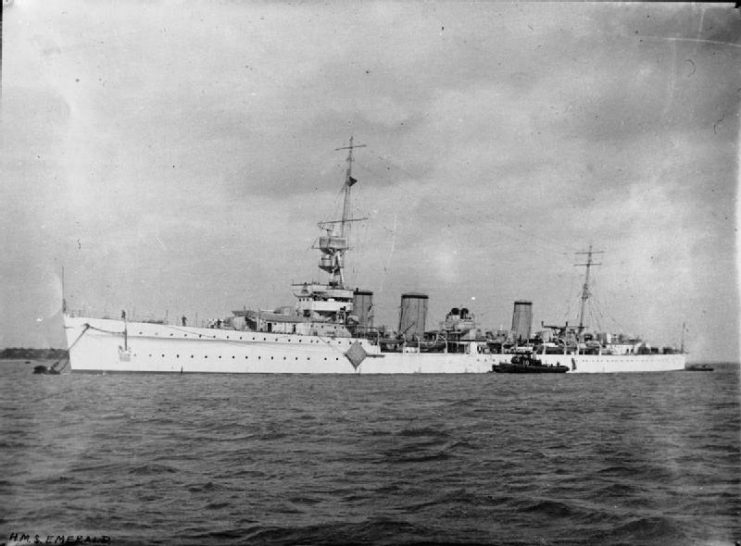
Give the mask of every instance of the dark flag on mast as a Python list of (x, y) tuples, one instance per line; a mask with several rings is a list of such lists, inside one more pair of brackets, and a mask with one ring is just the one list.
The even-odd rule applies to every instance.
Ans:
[(348, 181), (347, 183), (349, 187), (353, 186), (357, 181), (357, 179), (356, 179), (351, 176), (349, 178), (348, 176)]

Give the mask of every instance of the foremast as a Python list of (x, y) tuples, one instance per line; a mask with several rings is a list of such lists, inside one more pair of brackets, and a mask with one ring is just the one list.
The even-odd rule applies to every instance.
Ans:
[(297, 311), (301, 318), (310, 322), (324, 323), (326, 329), (329, 324), (335, 324), (339, 328), (334, 335), (343, 335), (347, 333), (345, 327), (348, 323), (353, 307), (353, 290), (346, 286), (344, 274), (344, 256), (349, 247), (349, 235), (351, 223), (365, 218), (351, 218), (351, 187), (358, 182), (352, 175), (353, 152), (357, 148), (365, 147), (365, 145), (355, 145), (352, 136), (347, 146), (335, 150), (348, 150), (345, 180), (342, 187), (343, 197), (342, 219), (319, 222), (318, 226), (324, 232), (318, 239), (314, 247), (321, 252), (319, 268), (330, 275), (327, 284), (313, 282), (294, 285), (294, 295), (298, 298)]
[(352, 175), (353, 152), (355, 148), (365, 147), (365, 145), (354, 145), (354, 138), (350, 137), (349, 146), (337, 148), (336, 151), (348, 150), (347, 164), (345, 180), (342, 188), (343, 196), (343, 205), (342, 216), (340, 220), (324, 221), (319, 223), (319, 228), (326, 232), (319, 239), (317, 248), (323, 253), (318, 267), (330, 274), (329, 282), (330, 286), (341, 289), (345, 289), (344, 268), (344, 256), (349, 247), (349, 229), (351, 223), (358, 220), (351, 218), (351, 188), (357, 181)]

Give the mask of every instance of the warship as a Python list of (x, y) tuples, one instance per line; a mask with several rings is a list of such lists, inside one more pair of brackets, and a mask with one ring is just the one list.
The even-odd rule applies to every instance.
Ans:
[(131, 320), (123, 310), (119, 319), (92, 317), (69, 311), (63, 300), (63, 315), (71, 372), (114, 373), (270, 373), (293, 374), (444, 374), (487, 373), (521, 353), (529, 352), (546, 366), (567, 366), (569, 373), (655, 372), (685, 369), (685, 352), (668, 347), (651, 347), (641, 339), (617, 334), (588, 332), (583, 323), (585, 305), (589, 296), (589, 275), (595, 251), (588, 249), (579, 326), (546, 326), (532, 334), (532, 302), (515, 301), (511, 330), (485, 333), (477, 325), (474, 314), (467, 308), (452, 308), (438, 328), (427, 330), (428, 294), (414, 292), (402, 293), (397, 330), (373, 325), (374, 309), (372, 290), (349, 287), (345, 278), (345, 256), (349, 248), (350, 224), (364, 219), (351, 218), (351, 189), (358, 181), (353, 176), (354, 151), (364, 145), (355, 145), (350, 137), (349, 145), (336, 150), (347, 150), (347, 165), (342, 189), (343, 197), (341, 218), (319, 223), (320, 233), (313, 246), (320, 254), (318, 266), (326, 280), (301, 282), (292, 286), (296, 306), (262, 310), (235, 310), (230, 316), (201, 325), (189, 325), (184, 317), (175, 323)]

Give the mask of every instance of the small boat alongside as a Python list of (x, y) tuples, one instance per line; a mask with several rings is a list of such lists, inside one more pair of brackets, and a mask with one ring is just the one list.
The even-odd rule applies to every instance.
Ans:
[(566, 366), (558, 364), (546, 364), (531, 354), (527, 353), (523, 354), (514, 354), (510, 362), (501, 362), (492, 366), (492, 372), (497, 373), (565, 373), (570, 369)]
[(40, 364), (35, 366), (34, 365), (33, 374), (50, 375), (60, 375), (65, 368), (69, 362), (69, 360), (67, 357), (63, 357), (55, 362), (49, 367)]
[(38, 365), (34, 367), (33, 373), (36, 374), (55, 375), (59, 375), (57, 374), (61, 373), (52, 367), (49, 367), (42, 365)]

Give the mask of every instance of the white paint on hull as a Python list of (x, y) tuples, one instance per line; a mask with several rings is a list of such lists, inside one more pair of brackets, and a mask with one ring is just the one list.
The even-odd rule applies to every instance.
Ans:
[[(70, 369), (74, 372), (213, 373), (374, 374), (393, 374), (416, 373), (434, 374), (487, 373), (493, 365), (512, 356), (479, 352), (474, 343), (470, 353), (424, 353), (406, 352), (384, 353), (367, 339), (338, 338), (185, 327), (171, 325), (129, 322), (126, 326), (127, 340), (124, 344), (124, 321), (78, 317), (65, 317), (65, 328), (70, 354)], [(656, 354), (652, 355), (539, 355), (545, 363), (568, 365), (572, 373), (599, 373), (668, 371), (685, 369), (685, 356), (681, 354)], [(355, 343), (360, 343), (368, 355), (356, 368), (344, 354)]]

